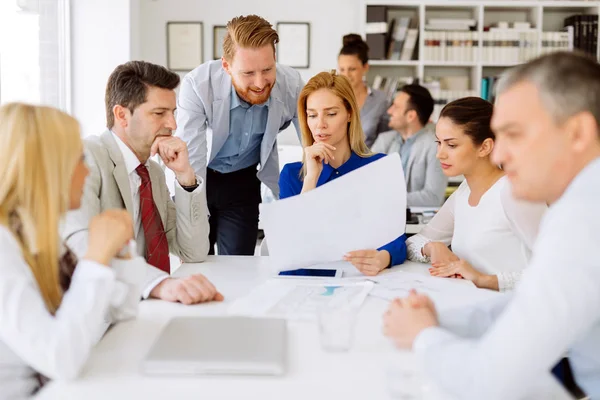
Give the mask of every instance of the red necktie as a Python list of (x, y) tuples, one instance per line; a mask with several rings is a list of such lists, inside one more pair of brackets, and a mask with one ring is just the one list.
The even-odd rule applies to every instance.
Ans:
[(153, 200), (151, 183), (148, 170), (142, 163), (135, 169), (141, 179), (140, 192), (140, 209), (142, 225), (144, 232), (146, 248), (146, 258), (148, 263), (170, 274), (170, 264), (168, 242), (160, 216)]

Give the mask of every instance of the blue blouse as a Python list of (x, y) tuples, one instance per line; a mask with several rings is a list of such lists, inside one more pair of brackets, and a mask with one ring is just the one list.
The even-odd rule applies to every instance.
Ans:
[[(363, 158), (352, 152), (350, 158), (342, 165), (336, 169), (327, 164), (323, 164), (323, 169), (317, 183), (317, 187), (327, 183), (343, 175), (379, 159), (385, 156), (385, 154), (375, 154), (369, 157)], [(280, 174), (279, 184), (280, 190), (280, 198), (282, 199), (300, 194), (302, 190), (303, 182), (300, 177), (302, 166), (301, 162), (286, 164)], [(391, 260), (390, 266), (401, 264), (405, 261), (407, 253), (405, 241), (407, 236), (404, 234), (393, 241), (379, 248), (378, 250), (388, 250)]]

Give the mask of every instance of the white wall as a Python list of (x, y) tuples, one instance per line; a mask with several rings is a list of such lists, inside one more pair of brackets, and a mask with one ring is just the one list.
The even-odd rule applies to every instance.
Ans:
[(141, 19), (141, 0), (129, 0), (130, 6), (130, 56), (131, 60), (137, 60), (142, 59), (141, 52), (141, 29), (140, 25)]
[(268, 0), (251, 1), (247, 0), (157, 0), (140, 0), (141, 56), (144, 60), (159, 64), (166, 65), (166, 22), (171, 21), (203, 21), (204, 43), (204, 61), (212, 59), (213, 25), (224, 25), (235, 16), (251, 14), (256, 14), (266, 19), (275, 26), (277, 22), (311, 22), (310, 62), (310, 69), (298, 69), (305, 81), (317, 73), (336, 67), (337, 55), (341, 47), (343, 34), (359, 31), (359, 0), (304, 0), (300, 1)]
[[(274, 25), (278, 22), (311, 22), (310, 69), (298, 69), (305, 81), (317, 73), (335, 67), (343, 35), (359, 30), (359, 0), (306, 0), (296, 3), (280, 0), (220, 0), (218, 8), (212, 0), (71, 0), (72, 112), (82, 125), (82, 131), (84, 135), (101, 133), (105, 128), (104, 93), (108, 77), (117, 65), (132, 59), (140, 59), (166, 66), (166, 22), (171, 21), (201, 21), (204, 25), (204, 61), (212, 59), (213, 25), (225, 25), (227, 21), (236, 16), (254, 13), (264, 17)], [(290, 136), (294, 136), (292, 128)]]
[(77, 0), (71, 2), (71, 9), (72, 109), (73, 115), (81, 122), (83, 135), (100, 134), (105, 128), (104, 96), (106, 83), (110, 74), (116, 66), (131, 59), (132, 36), (131, 31), (131, 14), (132, 4), (136, 4), (138, 0), (133, 1), (123, 0)]

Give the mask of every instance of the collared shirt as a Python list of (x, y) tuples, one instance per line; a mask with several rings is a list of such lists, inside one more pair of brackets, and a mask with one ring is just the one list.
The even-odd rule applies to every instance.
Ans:
[[(145, 257), (145, 235), (140, 233), (142, 226), (140, 207), (140, 196), (139, 189), (141, 185), (141, 178), (135, 170), (141, 163), (133, 151), (112, 131), (111, 132), (116, 142), (123, 157), (129, 180), (129, 184), (132, 198), (132, 205), (134, 232), (137, 243), (137, 251), (140, 256)], [(143, 289), (142, 298), (148, 298), (152, 289), (169, 276), (165, 274), (150, 283), (147, 287)], [(144, 165), (148, 168), (149, 164), (148, 159)]]
[(581, 171), (558, 200), (547, 211), (541, 223), (537, 240), (534, 246), (532, 259), (512, 297), (471, 309), (456, 311), (452, 319), (440, 313), (441, 327), (427, 328), (417, 336), (413, 347), (419, 360), (423, 364), (426, 375), (448, 394), (460, 399), (520, 399), (533, 381), (548, 373), (567, 350), (576, 383), (593, 399), (600, 398), (600, 262), (593, 252), (600, 242), (600, 157)]
[(388, 124), (389, 118), (387, 113), (390, 103), (383, 92), (378, 90), (374, 90), (368, 87), (367, 97), (360, 111), (361, 124), (365, 135), (365, 142), (370, 147), (374, 142), (378, 134), (378, 133), (389, 130)]
[[(333, 168), (330, 164), (325, 164), (317, 182), (318, 187), (385, 156), (385, 154), (378, 153), (368, 157), (361, 157), (352, 151), (350, 158), (338, 168)], [(281, 172), (279, 181), (280, 191), (280, 199), (284, 199), (290, 197), (300, 194), (302, 191), (303, 182), (300, 177), (300, 173), (302, 166), (301, 162), (290, 163), (285, 165)], [(403, 263), (406, 258), (406, 235), (403, 234), (393, 241), (379, 248), (378, 250), (387, 250), (390, 254), (391, 262), (391, 266)]]
[(404, 173), (406, 179), (407, 177), (407, 167), (409, 158), (411, 153), (412, 147), (418, 136), (425, 131), (425, 127), (406, 139), (405, 139), (399, 134), (397, 139), (399, 151), (398, 151), (400, 156)]
[[(141, 229), (140, 200), (139, 190), (141, 183), (141, 179), (136, 170), (136, 169), (141, 163), (133, 151), (112, 131), (111, 132), (119, 148), (124, 160), (125, 166), (129, 180), (132, 199), (132, 207), (134, 232), (136, 238)], [(143, 255), (143, 251), (145, 242), (144, 235), (141, 235), (141, 241), (138, 243), (139, 247), (138, 251), (142, 251), (141, 255)], [(148, 167), (148, 162), (146, 162), (144, 166)]]
[(252, 105), (239, 98), (235, 89), (232, 84), (230, 108), (230, 118), (229, 135), (222, 147), (213, 160), (209, 163), (208, 167), (222, 173), (227, 173), (250, 167), (256, 165), (260, 162), (260, 149), (265, 130), (268, 117), (268, 110), (270, 99), (266, 103), (258, 105)]

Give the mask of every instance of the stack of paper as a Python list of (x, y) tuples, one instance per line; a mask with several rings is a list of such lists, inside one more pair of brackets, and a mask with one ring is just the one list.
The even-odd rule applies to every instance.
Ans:
[(268, 243), (270, 256), (276, 268), (282, 270), (299, 268), (322, 263), (340, 260), (349, 251), (378, 248), (394, 240), (405, 232), (406, 216), (406, 186), (400, 156), (396, 153), (369, 164), (309, 192), (283, 200), (261, 205), (261, 221)]
[(455, 309), (475, 305), (502, 295), (500, 293), (489, 290), (477, 289), (471, 281), (434, 277), (401, 271), (395, 271), (391, 273), (379, 275), (370, 279), (377, 283), (369, 295), (389, 300), (406, 297), (411, 289), (413, 289), (420, 293), (427, 294), (434, 302), (438, 311)]
[(264, 316), (271, 317), (280, 317), (295, 320), (314, 320), (320, 308), (327, 306), (349, 304), (356, 308), (360, 307), (373, 286), (373, 282), (344, 282), (340, 281), (318, 282), (293, 279), (272, 279), (257, 287), (249, 295), (235, 301), (228, 310), (230, 314), (260, 317)]

